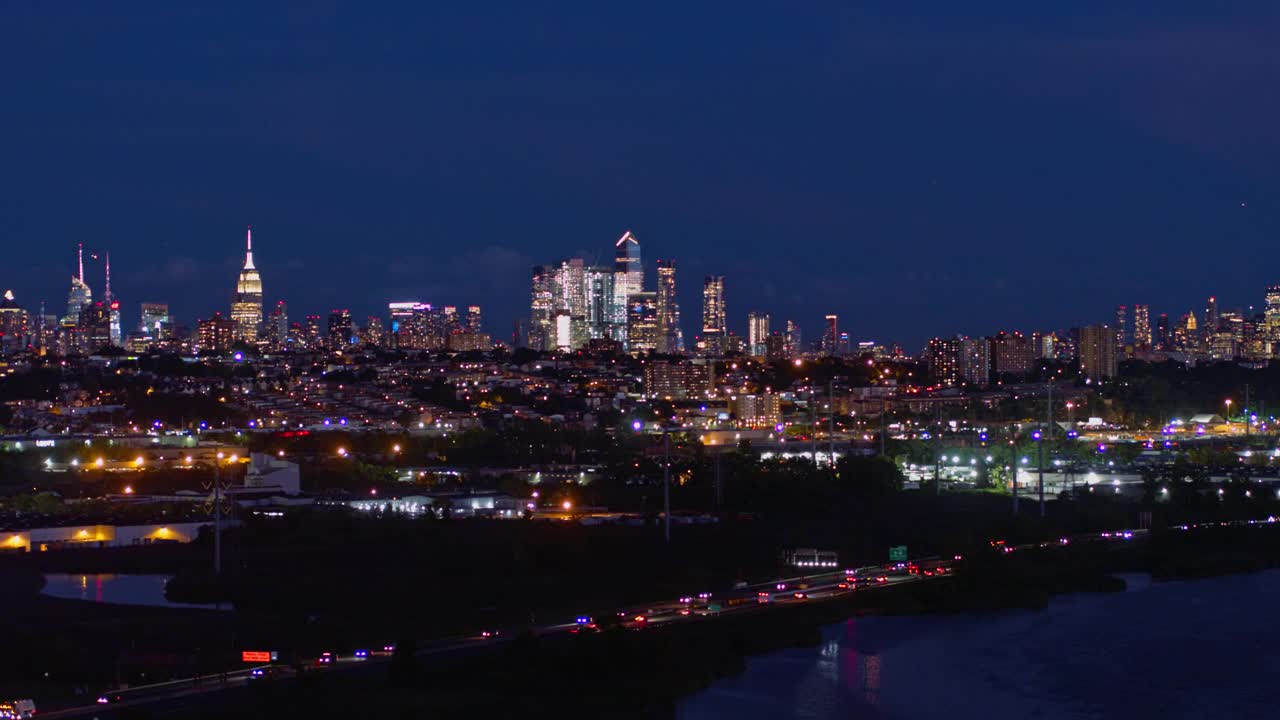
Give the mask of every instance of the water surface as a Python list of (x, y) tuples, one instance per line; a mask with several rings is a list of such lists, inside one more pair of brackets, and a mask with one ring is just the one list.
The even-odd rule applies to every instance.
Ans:
[(46, 583), (41, 593), (55, 597), (107, 603), (185, 608), (216, 608), (214, 604), (191, 604), (170, 602), (165, 597), (165, 585), (172, 576), (168, 575), (134, 574), (45, 574)]
[(818, 647), (789, 649), (748, 659), (746, 671), (683, 701), (677, 708), (677, 720), (804, 718), (814, 720), (855, 718), (981, 720), (997, 718), (1160, 718), (1280, 718), (1280, 623), (1274, 619), (1280, 605), (1280, 570), (1199, 581), (1154, 583), (1144, 576), (1125, 576), (1130, 588), (1125, 593), (1072, 595), (1055, 598), (1047, 610), (940, 616), (863, 618), (825, 627)]

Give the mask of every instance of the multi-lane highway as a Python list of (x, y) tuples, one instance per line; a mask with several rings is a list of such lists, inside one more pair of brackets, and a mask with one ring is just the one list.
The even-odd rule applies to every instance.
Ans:
[[(950, 575), (959, 556), (948, 558), (921, 558), (912, 561), (803, 575), (738, 586), (729, 590), (691, 589), (690, 594), (611, 610), (598, 614), (583, 614), (565, 622), (542, 625), (531, 629), (538, 636), (591, 632), (618, 626), (635, 630), (754, 613), (915, 582), (925, 582)], [(297, 671), (285, 665), (262, 665), (211, 675), (108, 692), (98, 696), (93, 704), (41, 712), (41, 717), (60, 718), (90, 717), (116, 708), (161, 705), (181, 705), (184, 699), (259, 683), (290, 681)], [(341, 673), (366, 669), (390, 662), (395, 648), (380, 644), (373, 649), (355, 651), (349, 654), (325, 653), (304, 664), (305, 673)], [(425, 657), (468, 652), (509, 642), (509, 635), (491, 627), (471, 635), (440, 639), (418, 646), (416, 656)], [(1141, 535), (1145, 531), (1119, 531), (1078, 535), (1052, 542), (1011, 545), (992, 540), (992, 547), (1006, 553), (1028, 549), (1088, 541), (1127, 541)]]

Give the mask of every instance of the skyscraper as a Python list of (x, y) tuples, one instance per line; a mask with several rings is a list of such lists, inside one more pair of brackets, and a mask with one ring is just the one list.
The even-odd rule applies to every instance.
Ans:
[(1121, 352), (1127, 341), (1127, 307), (1124, 305), (1117, 305), (1115, 311), (1116, 326), (1115, 329), (1116, 336), (1115, 340), (1116, 346)]
[(118, 299), (113, 296), (111, 288), (110, 257), (108, 251), (105, 255), (105, 271), (104, 302), (108, 315), (109, 335), (110, 345), (117, 347), (123, 346), (123, 339), (120, 312), (121, 307)]
[(1264, 318), (1266, 343), (1269, 343), (1270, 355), (1275, 356), (1280, 355), (1280, 285), (1271, 285), (1266, 288), (1265, 297)]
[(785, 324), (785, 353), (787, 357), (793, 357), (801, 352), (802, 344), (802, 339), (800, 327), (794, 320), (787, 320)]
[(615, 242), (614, 291), (615, 296), (614, 311), (617, 316), (614, 321), (624, 327), (628, 326), (629, 301), (630, 295), (642, 292), (644, 276), (640, 246), (637, 238), (628, 230)]
[(770, 317), (767, 313), (751, 312), (748, 315), (748, 351), (752, 356), (762, 357), (767, 354), (766, 341), (770, 334)]
[(477, 333), (481, 332), (481, 308), (477, 305), (469, 305), (466, 312), (465, 325), (468, 332)]
[(705, 350), (712, 355), (720, 355), (723, 351), (723, 339), (727, 332), (726, 310), (724, 296), (724, 276), (707, 276), (704, 280), (703, 299), (703, 313), (702, 338)]
[(82, 309), (92, 302), (92, 292), (89, 286), (84, 282), (83, 252), (82, 244), (78, 244), (78, 274), (72, 277), (71, 287), (68, 296), (66, 315), (63, 319), (63, 325), (78, 326)]
[(658, 334), (657, 351), (663, 353), (676, 353), (683, 350), (683, 346), (677, 298), (675, 277), (676, 265), (675, 261), (658, 259), (657, 264), (657, 294)]
[(260, 327), (263, 320), (263, 290), (260, 276), (253, 259), (250, 226), (246, 233), (246, 254), (244, 264), (239, 274), (235, 293), (231, 307), (230, 318), (235, 326), (235, 340), (242, 340), (249, 343), (257, 342)]
[(272, 349), (284, 349), (288, 344), (288, 335), (289, 327), (287, 306), (285, 300), (279, 300), (273, 309), (270, 315), (266, 326), (267, 342)]
[(1162, 313), (1158, 316), (1155, 338), (1155, 348), (1166, 352), (1171, 349), (1171, 343), (1172, 339), (1168, 314)]
[(834, 314), (825, 315), (825, 328), (822, 343), (821, 350), (824, 355), (836, 355), (838, 352), (839, 339), (838, 322), (838, 316)]
[(356, 342), (356, 338), (351, 314), (348, 309), (333, 309), (328, 317), (327, 330), (327, 340), (330, 349), (341, 350)]
[(532, 349), (542, 351), (554, 349), (555, 331), (555, 268), (544, 265), (537, 265), (532, 268), (531, 313), (528, 334), (528, 344)]
[(629, 351), (634, 354), (645, 352), (651, 352), (657, 350), (658, 332), (658, 311), (657, 294), (653, 292), (632, 293), (628, 310), (628, 339)]
[(1133, 336), (1135, 348), (1144, 349), (1150, 349), (1152, 345), (1152, 335), (1149, 316), (1149, 307), (1144, 304), (1135, 304), (1133, 309), (1134, 319)]

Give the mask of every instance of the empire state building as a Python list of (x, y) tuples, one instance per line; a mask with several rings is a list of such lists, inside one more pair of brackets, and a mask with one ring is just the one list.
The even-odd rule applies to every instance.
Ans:
[(239, 274), (233, 301), (231, 305), (230, 315), (235, 327), (235, 339), (256, 344), (263, 319), (263, 306), (262, 283), (259, 273), (254, 264), (252, 250), (251, 225), (246, 236), (247, 247), (244, 265)]

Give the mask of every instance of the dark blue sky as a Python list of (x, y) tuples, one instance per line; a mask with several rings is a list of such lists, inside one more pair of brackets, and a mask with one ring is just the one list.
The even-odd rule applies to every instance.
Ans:
[(529, 265), (574, 255), (608, 259), (613, 240), (628, 227), (642, 240), (650, 284), (656, 257), (676, 258), (687, 334), (699, 323), (701, 276), (723, 273), (732, 329), (743, 333), (749, 309), (800, 320), (811, 338), (829, 311), (858, 339), (899, 340), (913, 350), (929, 335), (1063, 327), (1106, 320), (1114, 304), (1150, 303), (1153, 314), (1186, 312), (1215, 292), (1227, 306), (1260, 303), (1263, 285), (1280, 281), (1280, 45), (1280, 7), (1273, 2), (1208, 3), (1179, 0), (1135, 4), (1082, 0), (1070, 3), (983, 2), (573, 3), (408, 3), (374, 12), (370, 3), (5, 3), (0, 9), (0, 196), (1, 286), (13, 288), (23, 305), (62, 310), (76, 242), (113, 253), (113, 284), (133, 325), (138, 301), (168, 301), (183, 323), (227, 307), (246, 223), (252, 222), (268, 303), (285, 298), (294, 317), (347, 305), (361, 318), (393, 299), (483, 305), (491, 333), (507, 339), (513, 318), (527, 316)]

